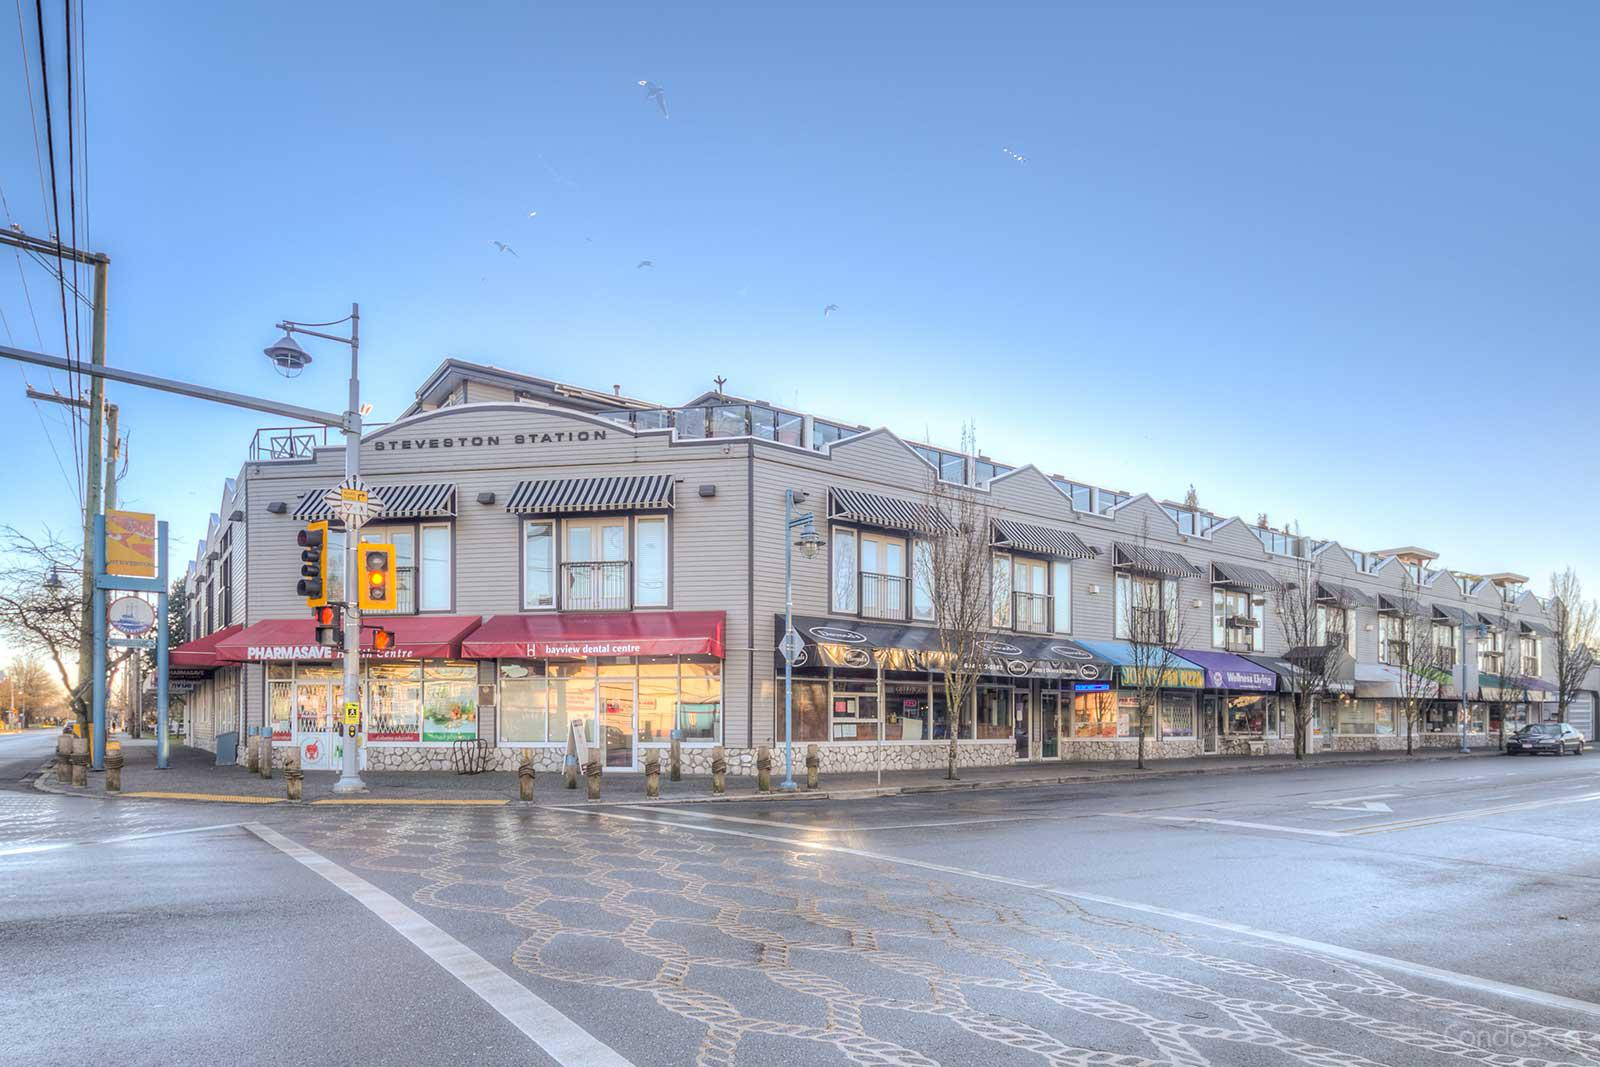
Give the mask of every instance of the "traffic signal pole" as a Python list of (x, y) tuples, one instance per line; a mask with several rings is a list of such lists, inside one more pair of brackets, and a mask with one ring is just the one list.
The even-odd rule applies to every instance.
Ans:
[[(343, 590), (344, 610), (343, 694), (345, 702), (360, 701), (359, 655), (361, 639), (358, 553), (359, 525), (348, 521), (345, 533), (345, 557)], [(359, 385), (359, 305), (353, 302), (351, 315), (349, 401), (344, 428), (346, 446), (345, 469), (348, 485), (359, 485), (361, 423)], [(366, 786), (359, 774), (359, 728), (344, 725), (341, 718), (341, 729), (344, 735), (342, 773), (333, 790), (337, 793), (365, 792)]]

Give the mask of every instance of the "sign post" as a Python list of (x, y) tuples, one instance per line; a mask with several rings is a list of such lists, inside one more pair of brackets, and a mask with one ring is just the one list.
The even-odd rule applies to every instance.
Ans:
[[(112, 511), (94, 516), (93, 543), (93, 718), (91, 748), (93, 769), (103, 770), (106, 739), (107, 660), (109, 647), (155, 648), (157, 663), (157, 768), (167, 769), (169, 754), (168, 723), (168, 627), (164, 624), (168, 607), (168, 525), (147, 514)], [(133, 598), (117, 597), (119, 611), (115, 619), (108, 620), (106, 591), (155, 592), (157, 601), (153, 620), (127, 602)], [(125, 634), (135, 634), (148, 622), (156, 631), (154, 640), (133, 636), (111, 640), (107, 632), (111, 624)]]

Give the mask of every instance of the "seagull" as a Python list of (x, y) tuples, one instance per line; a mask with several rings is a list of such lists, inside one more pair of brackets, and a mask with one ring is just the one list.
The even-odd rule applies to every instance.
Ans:
[(538, 215), (538, 211), (531, 211), (528, 213), (528, 217), (533, 218)]
[(647, 260), (649, 259), (640, 261), (637, 265), (635, 269), (649, 268), (653, 268), (654, 266), (653, 260)]
[(1002, 147), (1002, 152), (1012, 159), (1020, 163), (1026, 164), (1027, 160), (1026, 157), (1019, 154), (1006, 147)]
[(658, 85), (647, 80), (641, 80), (636, 83), (646, 89), (647, 100), (654, 100), (664, 118), (670, 118), (665, 100), (664, 89)]
[(513, 248), (503, 242), (492, 240), (488, 242), (497, 247), (499, 252), (512, 254), (515, 258), (520, 258)]
[(834, 312), (838, 310), (838, 305), (834, 304), (828, 304), (823, 310), (824, 318), (829, 317)]

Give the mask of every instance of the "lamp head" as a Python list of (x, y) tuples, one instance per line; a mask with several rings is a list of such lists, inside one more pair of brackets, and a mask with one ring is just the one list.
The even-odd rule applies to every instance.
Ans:
[(288, 378), (296, 377), (312, 360), (312, 356), (301, 347), (287, 331), (280, 340), (264, 349), (264, 354), (274, 363), (280, 374)]
[(801, 530), (794, 543), (803, 557), (807, 559), (815, 558), (818, 552), (826, 543), (823, 537), (818, 534), (812, 526), (808, 525)]

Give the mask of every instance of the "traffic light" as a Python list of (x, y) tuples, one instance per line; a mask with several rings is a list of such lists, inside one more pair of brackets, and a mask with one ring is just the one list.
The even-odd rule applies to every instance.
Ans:
[(313, 609), (315, 625), (315, 640), (318, 645), (343, 649), (343, 629), (342, 610), (335, 606), (325, 605)]
[(297, 583), (297, 595), (305, 597), (309, 607), (320, 608), (328, 603), (327, 560), (329, 543), (328, 530), (329, 524), (325, 521), (316, 521), (297, 532), (297, 543), (301, 549), (301, 577)]
[(378, 627), (373, 634), (373, 649), (380, 652), (387, 651), (393, 647), (395, 639), (393, 632)]
[(360, 582), (359, 605), (362, 610), (393, 610), (397, 607), (396, 590), (395, 546), (391, 544), (363, 543), (360, 547)]

